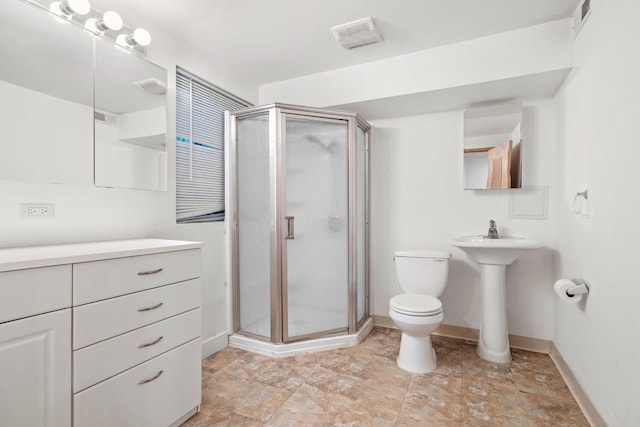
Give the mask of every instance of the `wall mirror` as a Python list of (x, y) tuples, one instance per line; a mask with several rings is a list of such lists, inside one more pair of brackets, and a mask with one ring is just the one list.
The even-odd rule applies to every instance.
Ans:
[(497, 189), (520, 188), (522, 183), (522, 115), (522, 105), (514, 103), (467, 109), (464, 113), (464, 189)]
[(76, 26), (55, 21), (49, 13), (19, 0), (4, 0), (0, 6), (0, 113), (0, 133), (3, 137), (0, 143), (0, 179), (27, 182), (42, 182), (93, 185), (93, 37)]
[(55, 183), (155, 190), (166, 190), (166, 70), (147, 62), (136, 54), (114, 47), (113, 42), (99, 39), (75, 23), (61, 20), (37, 5), (21, 0), (5, 0), (0, 3), (0, 128), (4, 139), (0, 144), (0, 179), (25, 182)]
[(103, 187), (130, 188), (165, 191), (167, 187), (166, 131), (167, 127), (166, 90), (167, 74), (166, 70), (116, 46), (112, 42), (96, 39), (95, 54), (95, 185)]

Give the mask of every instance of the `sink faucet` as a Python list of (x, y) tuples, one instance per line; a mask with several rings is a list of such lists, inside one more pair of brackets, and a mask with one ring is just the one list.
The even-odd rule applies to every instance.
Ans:
[(489, 239), (499, 239), (499, 237), (497, 229), (497, 225), (495, 221), (490, 219), (489, 228), (486, 238)]

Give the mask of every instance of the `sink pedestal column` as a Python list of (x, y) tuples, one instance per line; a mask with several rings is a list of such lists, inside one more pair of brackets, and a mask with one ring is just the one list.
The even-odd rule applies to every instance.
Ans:
[(492, 362), (503, 363), (509, 362), (511, 358), (507, 329), (505, 287), (505, 279), (506, 265), (480, 264), (481, 278), (481, 305), (482, 315), (479, 338), (477, 349), (478, 354), (481, 358)]

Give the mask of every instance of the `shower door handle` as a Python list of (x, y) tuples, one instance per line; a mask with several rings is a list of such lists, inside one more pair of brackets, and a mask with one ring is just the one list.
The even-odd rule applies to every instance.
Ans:
[(295, 217), (293, 216), (285, 216), (285, 220), (287, 221), (287, 234), (285, 238), (285, 240), (294, 240), (295, 238), (295, 230), (294, 225)]

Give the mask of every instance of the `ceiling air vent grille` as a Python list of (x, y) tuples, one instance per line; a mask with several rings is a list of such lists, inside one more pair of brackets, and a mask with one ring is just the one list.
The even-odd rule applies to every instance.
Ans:
[(165, 83), (155, 78), (147, 79), (135, 82), (134, 84), (146, 92), (157, 95), (161, 95), (166, 93), (166, 87)]
[(336, 39), (344, 48), (351, 49), (379, 42), (383, 40), (381, 33), (374, 25), (372, 18), (369, 17), (332, 27), (331, 30)]
[(113, 114), (98, 111), (94, 111), (94, 118), (95, 120), (103, 123), (110, 126), (118, 126), (118, 116)]

